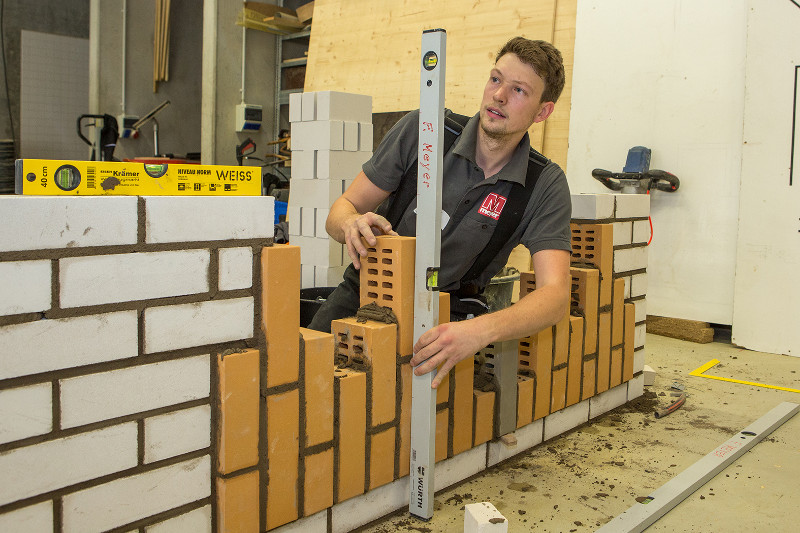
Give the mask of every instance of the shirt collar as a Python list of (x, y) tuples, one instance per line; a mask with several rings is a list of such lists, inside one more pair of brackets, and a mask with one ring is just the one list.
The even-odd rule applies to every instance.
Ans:
[[(512, 155), (510, 160), (498, 173), (491, 177), (492, 182), (500, 179), (525, 185), (529, 155), (530, 143), (529, 134), (526, 132)], [(479, 125), (479, 112), (469, 120), (456, 140), (452, 150), (454, 154), (465, 158), (477, 165), (475, 152)]]

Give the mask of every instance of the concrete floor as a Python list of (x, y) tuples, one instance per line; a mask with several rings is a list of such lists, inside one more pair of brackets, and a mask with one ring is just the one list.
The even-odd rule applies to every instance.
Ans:
[[(432, 532), (463, 532), (463, 506), (468, 503), (491, 501), (509, 521), (509, 531), (566, 532), (593, 531), (636, 503), (635, 499), (649, 494), (783, 401), (800, 403), (800, 394), (689, 376), (689, 372), (715, 358), (721, 362), (706, 374), (800, 389), (800, 358), (744, 350), (723, 341), (702, 345), (648, 334), (646, 363), (657, 371), (657, 378), (640, 399), (597, 418), (587, 424), (544, 443), (461, 484), (436, 495), (434, 517), (426, 523), (401, 512), (360, 530), (365, 532), (384, 533), (399, 531)], [(647, 532), (797, 531), (800, 520), (799, 489), (800, 469), (800, 417), (799, 413), (650, 527)], [(684, 384), (689, 396), (683, 408), (660, 420), (653, 417), (654, 408), (671, 403), (669, 388), (675, 381)]]

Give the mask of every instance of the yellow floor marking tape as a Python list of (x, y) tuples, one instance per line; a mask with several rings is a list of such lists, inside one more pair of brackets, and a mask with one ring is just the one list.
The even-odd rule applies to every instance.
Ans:
[(748, 385), (785, 391), (797, 393), (800, 393), (800, 390), (789, 388), (765, 384), (745, 381), (722, 377), (707, 375), (703, 373), (721, 362), (717, 359), (713, 359), (700, 367), (689, 373), (692, 376), (700, 377)]

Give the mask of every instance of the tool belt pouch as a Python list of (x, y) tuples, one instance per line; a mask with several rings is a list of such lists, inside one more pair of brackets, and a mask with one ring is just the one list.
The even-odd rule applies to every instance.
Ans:
[(450, 313), (451, 321), (461, 321), (476, 317), (486, 313), (489, 311), (485, 298), (482, 294), (466, 297), (460, 297), (450, 292)]

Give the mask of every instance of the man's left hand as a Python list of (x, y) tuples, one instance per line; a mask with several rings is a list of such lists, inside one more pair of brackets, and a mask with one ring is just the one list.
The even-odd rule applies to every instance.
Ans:
[(436, 388), (452, 368), (459, 362), (467, 357), (474, 356), (478, 351), (486, 346), (481, 332), (472, 321), (463, 321), (461, 322), (449, 322), (435, 327), (422, 334), (414, 347), (414, 355), (411, 360), (411, 365), (415, 367), (414, 372), (418, 376), (423, 375), (439, 367), (436, 375), (432, 383), (432, 388)]

